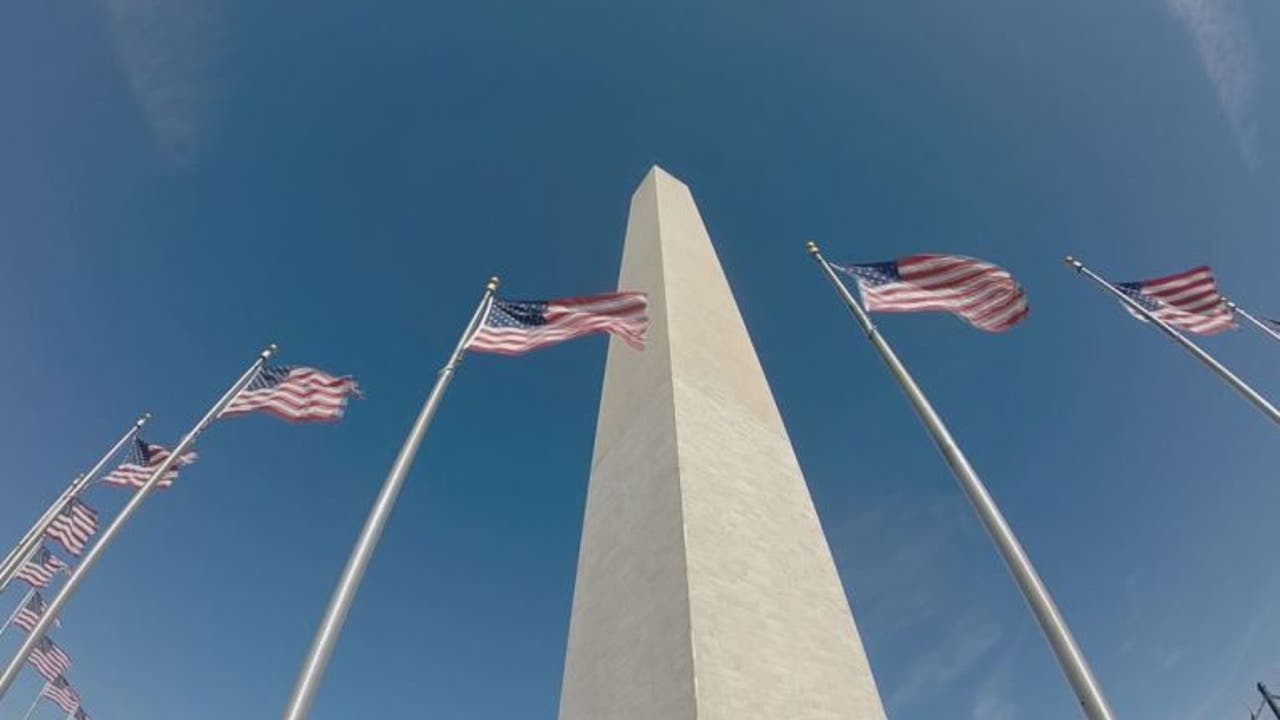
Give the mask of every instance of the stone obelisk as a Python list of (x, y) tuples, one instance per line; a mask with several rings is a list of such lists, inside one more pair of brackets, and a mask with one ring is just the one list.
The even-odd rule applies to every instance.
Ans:
[(639, 353), (615, 340), (610, 345), (597, 427), (560, 704), (559, 720), (881, 720), (885, 717), (863, 647), (802, 473), (738, 308), (688, 187), (655, 166), (633, 194), (618, 287), (649, 292), (652, 318), (647, 349)]

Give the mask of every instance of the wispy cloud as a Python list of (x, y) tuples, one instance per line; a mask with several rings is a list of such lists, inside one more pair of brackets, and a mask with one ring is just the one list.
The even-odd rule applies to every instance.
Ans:
[(186, 165), (194, 158), (204, 138), (221, 90), (221, 78), (217, 67), (225, 52), (225, 30), (216, 0), (103, 0), (119, 66), (141, 108), (158, 147), (167, 159), (179, 165)]
[(1221, 679), (1217, 681), (1201, 703), (1186, 715), (1193, 720), (1215, 720), (1222, 717), (1245, 698), (1253, 699), (1250, 693), (1251, 685), (1246, 678), (1252, 677), (1246, 670), (1249, 658), (1254, 652), (1262, 636), (1259, 631), (1265, 622), (1274, 617), (1277, 602), (1273, 596), (1253, 617), (1230, 650), (1229, 657), (1218, 663)]
[(928, 699), (970, 672), (1000, 641), (1003, 634), (998, 626), (971, 613), (954, 626), (948, 635), (939, 639), (935, 646), (920, 655), (907, 674), (908, 680), (894, 690), (889, 702), (892, 707)]
[(1013, 720), (1016, 716), (1016, 706), (1009, 697), (1012, 685), (1008, 653), (997, 670), (989, 674), (978, 690), (974, 703), (973, 716), (974, 720)]
[(1258, 55), (1250, 29), (1239, 13), (1236, 0), (1167, 0), (1173, 12), (1187, 28), (1209, 77), (1216, 89), (1219, 101), (1236, 137), (1241, 152), (1251, 167), (1257, 167), (1261, 161), (1257, 124), (1253, 116), (1253, 101), (1256, 90), (1258, 71)]
[(949, 508), (936, 503), (915, 506), (900, 502), (883, 512), (864, 512), (853, 520), (846, 545), (868, 553), (864, 563), (859, 561), (855, 589), (864, 588), (869, 593), (859, 597), (860, 615), (870, 620), (882, 634), (888, 635), (929, 620), (945, 607), (945, 600), (926, 580), (932, 578), (943, 561), (955, 530), (946, 515)]
[(839, 547), (850, 548), (848, 587), (853, 588), (856, 613), (863, 635), (887, 656), (898, 659), (904, 666), (879, 682), (891, 716), (913, 711), (944, 696), (954, 706), (972, 706), (975, 720), (1012, 720), (1015, 709), (1009, 698), (1014, 694), (1008, 660), (1015, 639), (976, 576), (1001, 569), (986, 553), (988, 546), (959, 495), (902, 493), (829, 527)]

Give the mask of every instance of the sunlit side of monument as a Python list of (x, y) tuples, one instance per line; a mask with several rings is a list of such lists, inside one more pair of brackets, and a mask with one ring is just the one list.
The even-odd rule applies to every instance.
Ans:
[(655, 166), (633, 194), (618, 287), (649, 292), (652, 320), (648, 349), (640, 353), (611, 340), (597, 428), (561, 696), (561, 720), (884, 720), (883, 709), (840, 579), (787, 434), (750, 339), (691, 194), (684, 184)]

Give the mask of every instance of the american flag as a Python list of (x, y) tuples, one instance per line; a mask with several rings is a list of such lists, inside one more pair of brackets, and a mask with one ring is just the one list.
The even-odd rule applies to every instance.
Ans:
[(41, 589), (45, 588), (50, 584), (57, 573), (67, 571), (69, 566), (50, 552), (47, 548), (42, 547), (16, 572), (15, 577), (24, 581), (36, 588)]
[(73, 713), (80, 707), (81, 699), (78, 693), (63, 676), (58, 676), (49, 682), (44, 688), (42, 692), (43, 697), (50, 700), (62, 710), (69, 714)]
[(13, 620), (13, 624), (30, 633), (46, 611), (46, 605), (40, 593), (36, 592), (30, 598), (16, 613)]
[[(104, 483), (137, 488), (141, 488), (150, 477), (171, 454), (170, 450), (162, 446), (148, 442), (136, 437), (124, 463), (101, 479)], [(158, 487), (166, 488), (171, 486), (178, 476), (179, 468), (191, 465), (199, 456), (193, 451), (183, 454), (177, 461), (164, 475), (158, 483)]]
[[(1211, 269), (1205, 265), (1182, 273), (1149, 280), (1116, 284), (1117, 289), (1135, 301), (1158, 319), (1175, 328), (1196, 334), (1210, 335), (1237, 328), (1234, 315), (1219, 292)], [(1146, 318), (1126, 304), (1125, 309), (1133, 316), (1145, 322)]]
[(264, 368), (229, 404), (218, 417), (232, 417), (260, 410), (290, 422), (316, 422), (335, 421), (342, 418), (350, 396), (361, 396), (357, 383), (351, 376), (338, 377), (310, 367), (270, 366)]
[(47, 536), (57, 541), (70, 553), (78, 556), (84, 551), (86, 543), (99, 529), (97, 512), (74, 497), (54, 518), (46, 531)]
[(866, 310), (877, 312), (915, 312), (936, 311), (953, 313), (974, 327), (991, 332), (1003, 332), (1027, 317), (1029, 308), (1025, 294), (1008, 271), (987, 262), (963, 256), (931, 254), (921, 254), (878, 263), (832, 266), (856, 279)]
[(494, 300), (483, 322), (467, 343), (468, 350), (507, 355), (516, 355), (588, 334), (604, 332), (615, 335), (636, 349), (644, 349), (648, 324), (647, 309), (647, 294), (639, 292), (618, 292), (593, 296), (542, 301), (516, 301)]
[(52, 682), (67, 671), (72, 665), (70, 657), (49, 638), (44, 637), (31, 652), (28, 661), (44, 678)]

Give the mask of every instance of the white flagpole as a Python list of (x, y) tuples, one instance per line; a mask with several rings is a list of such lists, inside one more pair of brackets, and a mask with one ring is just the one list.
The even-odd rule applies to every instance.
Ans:
[(78, 496), (115, 455), (130, 441), (134, 438), (151, 417), (151, 413), (145, 413), (100, 459), (87, 473), (77, 477), (65, 490), (6, 557), (4, 562), (0, 564), (0, 592), (7, 588), (17, 571), (26, 561), (16, 561), (20, 557), (29, 557), (39, 545), (48, 527), (71, 499)]
[(1113, 720), (1113, 714), (1084, 656), (1050, 594), (994, 500), (941, 419), (905, 367), (872, 323), (864, 309), (840, 280), (814, 243), (808, 242), (807, 251), (818, 263), (908, 397), (991, 538), (1042, 629), (1086, 717), (1092, 720)]
[(1229, 299), (1227, 303), (1228, 308), (1246, 319), (1273, 339), (1280, 341), (1280, 333), (1241, 308)]
[(1087, 277), (1116, 297), (1129, 308), (1144, 318), (1212, 370), (1225, 382), (1261, 411), (1275, 423), (1280, 424), (1280, 411), (1264, 397), (1243, 381), (1205, 351), (1185, 337), (1133, 299), (1093, 272), (1073, 257), (1068, 256), (1064, 261), (1079, 273)]
[(97, 563), (101, 556), (165, 475), (192, 446), (199, 436), (241, 390), (253, 380), (277, 349), (275, 344), (268, 346), (184, 437), (130, 500), (102, 534), (100, 538), (87, 553), (57, 594), (49, 603), (44, 613), (13, 658), (0, 676), (0, 699), (9, 690), (31, 652), (43, 638), (50, 624), (58, 617), (86, 575)]
[(36, 591), (35, 587), (31, 587), (8, 618), (0, 628), (0, 637), (2, 637), (15, 619), (17, 614), (23, 609), (30, 600)]
[(35, 700), (24, 715), (22, 720), (29, 720), (29, 719), (43, 697), (45, 692), (50, 686), (50, 681), (46, 681), (46, 682), (36, 696)]
[(389, 472), (370, 512), (339, 580), (301, 669), (294, 689), (283, 715), (286, 720), (304, 720), (308, 715), (328, 663), (366, 569), (422, 441), (444, 394), (466, 350), (466, 345), (484, 319), (499, 283), (498, 277), (490, 277), (482, 298), (448, 361), (439, 372), (437, 379)]

